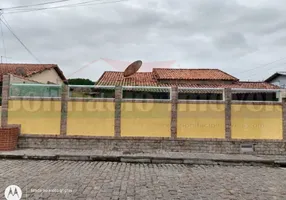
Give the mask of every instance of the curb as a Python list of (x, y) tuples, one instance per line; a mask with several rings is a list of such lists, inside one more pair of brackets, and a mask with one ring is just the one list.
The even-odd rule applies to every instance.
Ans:
[(45, 156), (41, 155), (23, 155), (22, 159), (31, 160), (57, 160), (57, 156), (53, 155), (43, 155)]
[(274, 161), (275, 165), (281, 167), (286, 167), (286, 160), (276, 160), (278, 161)]
[(183, 164), (184, 159), (180, 158), (172, 158), (156, 157), (152, 157), (151, 159), (151, 163), (156, 164)]
[(120, 161), (120, 156), (104, 156), (96, 155), (94, 156), (90, 156), (90, 160), (93, 161), (98, 161), (113, 162), (120, 162), (121, 160)]
[(257, 166), (257, 165), (261, 166), (286, 167), (286, 161), (281, 160), (261, 159), (245, 159), (247, 160), (239, 159), (219, 159), (211, 158), (213, 159), (195, 158), (174, 158), (162, 157), (140, 156), (123, 156), (101, 155), (67, 155), (63, 154), (47, 155), (28, 155), (6, 154), (0, 154), (0, 159), (23, 160), (56, 160), (79, 161), (88, 161), (93, 162), (97, 161), (102, 162), (120, 162), (127, 163), (150, 164), (175, 164), (198, 165), (242, 165)]
[(0, 159), (23, 159), (24, 157), (24, 155), (14, 155), (4, 154), (0, 154)]
[(57, 154), (55, 155), (56, 159), (56, 160), (60, 160), (75, 161), (90, 161), (90, 156), (86, 155), (65, 155)]

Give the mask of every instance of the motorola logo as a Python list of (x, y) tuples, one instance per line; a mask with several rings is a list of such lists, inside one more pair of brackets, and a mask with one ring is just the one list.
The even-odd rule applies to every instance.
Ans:
[(16, 185), (12, 185), (8, 186), (5, 190), (5, 198), (8, 200), (20, 200), (22, 196), (22, 192), (21, 188)]

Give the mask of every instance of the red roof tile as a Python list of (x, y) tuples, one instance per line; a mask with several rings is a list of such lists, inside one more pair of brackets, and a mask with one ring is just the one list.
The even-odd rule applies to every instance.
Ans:
[(97, 83), (97, 85), (106, 85), (125, 86), (157, 86), (157, 81), (154, 76), (152, 72), (138, 72), (131, 76), (126, 78), (123, 76), (123, 72), (105, 71), (103, 74), (100, 78)]
[(279, 89), (279, 87), (275, 85), (264, 82), (242, 82), (238, 81), (231, 84), (195, 84), (191, 83), (173, 84), (161, 84), (158, 86), (167, 87), (176, 86), (180, 87), (197, 88), (238, 88), (257, 89)]
[(253, 89), (251, 88), (264, 89), (280, 89), (280, 87), (266, 82), (251, 82), (243, 81), (239, 81), (234, 84), (234, 87), (231, 86), (231, 88), (248, 88)]
[(16, 63), (18, 64), (10, 63), (4, 63), (0, 64), (0, 81), (2, 81), (3, 75), (8, 74), (16, 74), (17, 76), (16, 70), (19, 68), (23, 68), (26, 74), (25, 78), (26, 77), (32, 76), (34, 74), (42, 72), (49, 69), (55, 69), (56, 71), (62, 79), (62, 80), (66, 80), (66, 79), (63, 73), (56, 64), (22, 64)]
[(218, 69), (176, 69), (158, 68), (154, 68), (153, 71), (157, 78), (160, 79), (168, 79), (187, 80), (230, 80), (237, 81), (238, 79)]
[(101, 85), (122, 86), (152, 86), (163, 87), (176, 86), (180, 87), (201, 88), (241, 88), (268, 89), (279, 89), (279, 87), (265, 82), (246, 82), (238, 81), (234, 82), (231, 84), (195, 84), (190, 81), (189, 83), (181, 83), (177, 84), (173, 83), (161, 83), (156, 80), (156, 78), (152, 72), (139, 72), (127, 78), (123, 78), (123, 72), (119, 72), (107, 71), (103, 73), (103, 74), (100, 78), (97, 83), (97, 85)]

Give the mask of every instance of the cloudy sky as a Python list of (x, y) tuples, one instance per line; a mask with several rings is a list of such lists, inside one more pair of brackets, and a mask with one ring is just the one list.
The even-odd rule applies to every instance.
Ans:
[[(130, 62), (139, 59), (146, 63), (158, 62), (158, 66), (163, 64), (157, 61), (176, 61), (172, 66), (168, 65), (164, 67), (185, 68), (219, 68), (243, 80), (263, 80), (276, 71), (286, 70), (286, 0), (155, 0), (130, 0), (118, 2), (114, 0), (65, 0), (61, 3), (45, 4), (40, 6), (6, 9), (12, 7), (50, 2), (55, 0), (1, 0), (0, 6), (3, 10), (3, 15), (13, 31), (39, 60), (43, 63), (54, 63), (59, 65), (67, 77), (83, 77), (97, 80), (102, 73), (107, 70), (124, 70), (121, 61)], [(4, 62), (38, 63), (35, 59), (31, 56), (2, 23), (6, 53), (7, 58), (3, 58)], [(120, 67), (115, 67), (100, 59), (103, 58), (117, 60)], [(2, 40), (0, 40), (0, 55), (5, 56)], [(38, 8), (58, 7), (67, 5), (71, 6), (34, 11)], [(149, 71), (148, 66), (143, 64), (142, 71)], [(90, 5), (78, 3), (90, 2)]]

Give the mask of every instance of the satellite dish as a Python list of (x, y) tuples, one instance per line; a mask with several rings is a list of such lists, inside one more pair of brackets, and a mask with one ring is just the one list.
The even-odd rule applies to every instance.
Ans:
[(23, 77), (27, 76), (26, 70), (22, 67), (17, 67), (16, 70), (16, 75), (23, 76)]
[(123, 74), (124, 77), (128, 77), (134, 74), (138, 71), (142, 64), (142, 61), (140, 60), (138, 60), (134, 62), (128, 66), (125, 70)]

